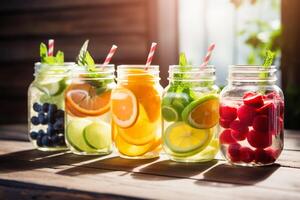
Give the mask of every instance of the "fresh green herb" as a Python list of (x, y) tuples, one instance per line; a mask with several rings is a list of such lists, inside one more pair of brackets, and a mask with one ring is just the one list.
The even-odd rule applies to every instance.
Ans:
[(97, 94), (100, 94), (107, 90), (107, 84), (114, 82), (110, 79), (102, 79), (100, 78), (105, 78), (107, 75), (100, 74), (98, 69), (97, 71), (96, 67), (95, 62), (88, 50), (87, 51), (89, 40), (86, 40), (82, 47), (81, 48), (79, 54), (77, 58), (77, 64), (80, 66), (84, 66), (88, 72), (91, 72), (89, 74), (85, 74), (83, 77), (93, 79), (85, 81), (87, 82), (95, 87), (96, 89)]
[[(263, 66), (265, 69), (269, 69), (273, 62), (275, 58), (275, 53), (269, 50), (266, 51), (266, 52), (264, 61)], [(259, 75), (260, 78), (267, 78), (268, 76), (268, 72), (261, 72)]]
[(46, 64), (52, 65), (57, 64), (63, 64), (64, 62), (64, 53), (62, 51), (58, 51), (55, 57), (53, 56), (48, 56), (47, 54), (48, 50), (46, 45), (43, 43), (41, 43), (40, 46), (40, 51), (41, 63)]

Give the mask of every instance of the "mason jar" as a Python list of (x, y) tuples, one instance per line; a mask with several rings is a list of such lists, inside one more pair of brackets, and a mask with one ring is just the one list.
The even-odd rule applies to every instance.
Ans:
[(220, 123), (222, 128), (219, 137), (221, 145), (221, 149), (222, 153), (229, 162), (236, 165), (257, 166), (273, 164), (279, 156), (283, 148), (284, 116), (284, 98), (282, 90), (275, 85), (276, 79), (276, 70), (275, 66), (268, 67), (260, 66), (251, 66), (235, 65), (229, 67), (228, 84), (221, 92)]
[(37, 149), (44, 151), (64, 150), (68, 148), (65, 143), (64, 116), (64, 92), (68, 84), (70, 68), (71, 68), (76, 64), (72, 63), (66, 63), (59, 65), (51, 65), (39, 63), (35, 63), (34, 80), (29, 87), (28, 92), (28, 119), (29, 139)]
[(112, 153), (112, 138), (110, 102), (111, 92), (115, 86), (114, 65), (96, 65), (94, 70), (88, 71), (86, 66), (77, 66), (72, 69), (71, 81), (65, 92), (66, 116), (65, 124), (66, 130), (66, 142), (71, 151), (76, 154), (85, 155), (106, 155)]
[(113, 135), (115, 146), (121, 157), (135, 159), (140, 159), (158, 157), (161, 149), (161, 134), (162, 130), (161, 117), (161, 102), (162, 88), (159, 82), (159, 66), (152, 65), (147, 67), (144, 65), (119, 65), (117, 71), (118, 76), (117, 81), (117, 87), (112, 92), (111, 105), (112, 103), (112, 114), (114, 135)]
[(173, 65), (169, 67), (169, 85), (165, 88), (162, 103), (163, 127), (163, 146), (164, 150), (171, 160), (182, 162), (205, 162), (214, 159), (219, 149), (219, 142), (217, 137), (219, 117), (219, 88), (215, 84), (215, 79), (216, 79), (214, 66), (207, 66), (203, 68), (196, 66), (183, 66)]

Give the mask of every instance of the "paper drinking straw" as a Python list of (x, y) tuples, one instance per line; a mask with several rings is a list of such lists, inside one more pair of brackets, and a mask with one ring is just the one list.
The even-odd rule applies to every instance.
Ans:
[(48, 56), (53, 56), (54, 46), (54, 39), (49, 39), (48, 42)]
[(152, 60), (153, 60), (153, 56), (155, 52), (157, 44), (158, 43), (153, 42), (151, 45), (151, 46), (148, 56), (146, 63), (146, 65), (145, 69), (147, 70), (151, 64)]
[(207, 66), (209, 62), (213, 51), (215, 47), (215, 45), (213, 42), (209, 47), (207, 51), (207, 53), (205, 57), (204, 58), (203, 62), (200, 66), (200, 68), (206, 67)]
[(113, 56), (117, 49), (117, 46), (116, 45), (112, 45), (112, 46), (103, 64), (104, 65), (108, 65), (110, 62)]

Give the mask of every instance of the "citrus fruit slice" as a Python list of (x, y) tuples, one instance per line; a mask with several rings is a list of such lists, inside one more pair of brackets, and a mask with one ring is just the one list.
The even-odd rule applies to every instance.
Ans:
[(196, 128), (202, 129), (206, 129), (210, 128), (214, 126), (218, 123), (219, 119), (219, 101), (218, 96), (213, 94), (209, 94), (204, 96), (199, 99), (194, 101), (187, 106), (183, 111), (182, 114), (182, 119), (187, 123), (193, 127)]
[(156, 132), (162, 130), (158, 127), (160, 127), (161, 121), (154, 123), (150, 123), (147, 115), (144, 108), (140, 105), (139, 110), (139, 115), (134, 125), (127, 128), (123, 128), (119, 127), (117, 129), (119, 136), (128, 143), (135, 145), (145, 145), (148, 143), (152, 142), (155, 138)]
[(97, 121), (99, 122), (94, 122), (92, 123), (86, 127), (85, 128), (83, 134), (84, 139), (88, 146), (93, 147), (91, 148), (99, 149), (110, 148), (111, 142), (111, 128), (109, 124), (101, 121)]
[(54, 78), (44, 78), (44, 79), (37, 82), (37, 88), (46, 94), (50, 95), (51, 96), (56, 96), (62, 93), (66, 87), (67, 86), (66, 82), (66, 78), (56, 78), (52, 77)]
[(212, 129), (196, 129), (183, 122), (177, 122), (172, 124), (165, 130), (164, 137), (163, 136), (164, 142), (168, 148), (176, 154), (182, 154), (182, 156), (186, 156), (188, 155), (190, 156), (199, 152), (205, 148), (209, 143), (211, 139), (213, 134), (211, 130)]
[(138, 103), (136, 98), (134, 94), (129, 90), (125, 88), (118, 88), (113, 91), (111, 98), (112, 114), (112, 116), (114, 121), (118, 126), (123, 128), (127, 128), (133, 125), (135, 122), (137, 118), (138, 114)]
[(167, 106), (163, 106), (162, 109), (162, 115), (165, 120), (169, 122), (173, 121), (177, 121), (179, 117), (177, 112), (173, 107)]
[(93, 148), (92, 148), (85, 142), (83, 134), (86, 127), (92, 123), (90, 120), (84, 119), (75, 119), (73, 120), (72, 120), (68, 123), (66, 133), (67, 140), (73, 148), (74, 148), (79, 151), (88, 152), (93, 152), (97, 150)]
[(141, 146), (135, 145), (133, 145), (128, 143), (122, 139), (123, 138), (119, 136), (121, 135), (117, 135), (115, 139), (115, 144), (119, 152), (124, 155), (127, 156), (133, 157), (137, 156), (141, 156), (148, 152), (152, 146), (153, 144), (154, 143), (149, 143), (145, 145), (139, 145)]
[(96, 116), (101, 115), (109, 111), (110, 107), (110, 100), (111, 92), (109, 91), (103, 92), (102, 94), (98, 95), (97, 93), (97, 89), (91, 85), (87, 83), (80, 83), (76, 84), (76, 83), (69, 86), (66, 92), (66, 100), (68, 104), (69, 109), (71, 107), (76, 112), (72, 114), (80, 113), (81, 115), (90, 116)]

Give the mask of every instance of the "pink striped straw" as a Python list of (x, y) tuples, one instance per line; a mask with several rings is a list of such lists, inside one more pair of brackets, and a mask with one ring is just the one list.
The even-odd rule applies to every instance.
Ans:
[(104, 65), (108, 65), (110, 62), (113, 56), (117, 49), (117, 46), (116, 45), (112, 45), (112, 46), (103, 64)]
[(48, 54), (49, 58), (51, 56), (53, 56), (54, 48), (54, 39), (49, 39), (48, 42)]
[(213, 42), (209, 47), (207, 51), (207, 53), (203, 60), (203, 62), (200, 66), (200, 68), (203, 68), (207, 66), (209, 62), (213, 51), (215, 47), (215, 45)]
[(153, 59), (154, 54), (156, 49), (157, 43), (153, 42), (152, 42), (150, 50), (148, 56), (146, 63), (146, 68), (145, 69), (147, 70), (151, 64), (151, 63)]

